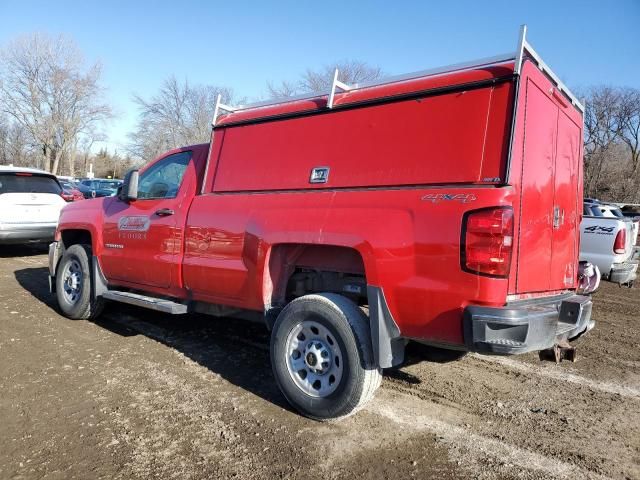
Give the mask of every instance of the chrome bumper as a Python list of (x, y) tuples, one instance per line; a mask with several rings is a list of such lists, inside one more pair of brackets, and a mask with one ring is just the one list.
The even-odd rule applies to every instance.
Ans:
[(619, 264), (615, 264), (613, 265), (609, 276), (609, 280), (614, 283), (617, 283), (621, 285), (628, 284), (634, 281), (637, 277), (638, 263), (633, 261)]

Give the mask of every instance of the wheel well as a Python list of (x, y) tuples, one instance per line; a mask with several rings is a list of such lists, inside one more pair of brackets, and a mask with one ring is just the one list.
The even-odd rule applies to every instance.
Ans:
[(92, 238), (90, 232), (86, 230), (76, 229), (70, 229), (68, 230), (63, 230), (61, 233), (61, 237), (64, 248), (66, 249), (75, 244), (85, 244), (92, 245)]
[(272, 247), (270, 252), (264, 280), (264, 301), (266, 310), (279, 309), (293, 299), (310, 293), (333, 292), (347, 296), (359, 304), (367, 303), (366, 273), (362, 256), (356, 249), (338, 246), (296, 244), (282, 244)]

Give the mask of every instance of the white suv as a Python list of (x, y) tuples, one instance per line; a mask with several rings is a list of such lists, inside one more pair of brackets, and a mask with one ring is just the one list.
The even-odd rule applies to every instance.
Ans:
[(56, 177), (44, 171), (34, 169), (0, 166), (0, 244), (19, 243), (48, 242), (53, 240), (54, 235), (61, 209), (66, 203), (61, 195), (62, 189)]

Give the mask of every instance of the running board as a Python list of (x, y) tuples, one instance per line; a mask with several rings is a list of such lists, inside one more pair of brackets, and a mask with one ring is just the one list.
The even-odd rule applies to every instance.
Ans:
[(147, 296), (139, 294), (128, 292), (109, 290), (100, 295), (104, 298), (110, 300), (142, 307), (170, 314), (184, 314), (188, 312), (188, 306), (180, 303), (165, 299)]

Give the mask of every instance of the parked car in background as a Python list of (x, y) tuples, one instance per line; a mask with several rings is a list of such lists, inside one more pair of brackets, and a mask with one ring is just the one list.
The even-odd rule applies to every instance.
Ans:
[(621, 284), (632, 285), (636, 278), (638, 266), (638, 250), (635, 245), (638, 233), (638, 222), (623, 216), (617, 206), (593, 201), (585, 201), (583, 209), (583, 219), (581, 223), (580, 260), (590, 262), (598, 267), (603, 278), (613, 282)]
[(61, 179), (62, 178), (58, 177), (59, 182), (63, 190), (62, 193), (62, 197), (68, 202), (84, 200), (85, 198), (81, 191), (77, 188), (75, 184), (70, 181)]
[(76, 185), (77, 187), (82, 193), (85, 198), (107, 197), (115, 195), (119, 186), (122, 184), (122, 180), (106, 179), (81, 179)]
[[(601, 217), (618, 218), (624, 219), (630, 217), (625, 216), (621, 209), (618, 205), (596, 201), (597, 202), (585, 202), (585, 207), (589, 207), (593, 216)], [(635, 220), (631, 217), (633, 232), (632, 241), (632, 245), (636, 246), (640, 227), (640, 220)]]
[(39, 242), (49, 242), (53, 239), (61, 209), (67, 204), (62, 195), (62, 188), (55, 176), (43, 171), (34, 169), (0, 166), (0, 244)]

